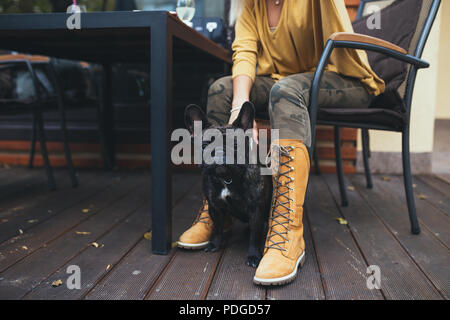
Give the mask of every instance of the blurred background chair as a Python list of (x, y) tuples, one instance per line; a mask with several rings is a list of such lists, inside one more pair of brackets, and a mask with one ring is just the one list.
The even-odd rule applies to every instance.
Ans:
[(51, 165), (49, 160), (44, 127), (43, 114), (46, 111), (55, 109), (59, 110), (62, 137), (66, 162), (68, 166), (73, 188), (77, 186), (78, 182), (72, 162), (70, 149), (68, 143), (65, 113), (61, 90), (51, 58), (46, 57), (22, 55), (18, 54), (0, 55), (0, 113), (7, 114), (11, 114), (28, 113), (32, 115), (33, 127), (32, 131), (30, 155), (30, 166), (32, 166), (37, 138), (39, 138), (41, 151), (47, 176), (49, 187), (52, 190), (56, 189), (56, 185)]

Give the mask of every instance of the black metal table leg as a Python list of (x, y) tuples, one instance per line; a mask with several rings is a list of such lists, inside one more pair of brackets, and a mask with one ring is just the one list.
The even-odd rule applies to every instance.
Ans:
[(152, 253), (167, 255), (171, 248), (172, 236), (171, 191), (172, 193), (171, 182), (170, 135), (171, 134), (172, 118), (172, 36), (167, 27), (167, 16), (163, 15), (155, 23), (159, 28), (151, 28), (151, 61), (150, 65), (151, 87), (151, 154), (152, 158), (151, 163), (151, 177), (152, 183), (151, 192), (152, 206), (151, 204), (152, 222)]
[(103, 64), (104, 73), (102, 89), (102, 102), (100, 108), (100, 112), (98, 112), (99, 117), (98, 122), (99, 120), (100, 135), (102, 152), (104, 159), (104, 167), (111, 170), (114, 166), (115, 159), (114, 157), (115, 153), (114, 116), (114, 109), (112, 97), (112, 83), (113, 79), (112, 64), (110, 63)]

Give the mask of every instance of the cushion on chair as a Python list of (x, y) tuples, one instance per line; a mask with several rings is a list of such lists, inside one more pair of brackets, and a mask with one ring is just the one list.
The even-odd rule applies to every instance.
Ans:
[[(368, 29), (367, 22), (371, 15), (360, 18), (352, 24), (355, 32), (379, 38), (388, 41), (401, 47), (409, 51), (411, 42), (416, 30), (422, 6), (422, 0), (398, 0), (380, 11), (381, 23), (381, 29)], [(407, 64), (379, 53), (368, 51), (368, 56), (371, 67), (386, 83), (387, 92), (391, 89), (398, 89), (400, 85), (404, 82), (407, 75)]]
[(400, 113), (395, 111), (383, 108), (350, 109), (348, 108), (319, 108), (318, 113), (318, 124), (328, 121), (334, 122), (359, 123), (369, 125), (381, 126), (397, 131), (402, 130), (405, 122), (405, 114)]

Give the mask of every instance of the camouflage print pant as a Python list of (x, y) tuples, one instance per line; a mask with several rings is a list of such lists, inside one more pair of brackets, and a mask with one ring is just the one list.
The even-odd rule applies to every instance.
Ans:
[[(279, 129), (280, 139), (300, 139), (309, 147), (311, 143), (310, 123), (308, 110), (310, 89), (313, 77), (313, 73), (303, 73), (289, 76), (276, 82), (269, 77), (257, 76), (250, 94), (250, 100), (254, 103), (257, 114), (268, 111), (272, 129)], [(333, 72), (326, 72), (323, 77), (319, 94), (319, 107), (326, 107), (367, 108), (372, 100), (372, 96), (358, 79), (345, 77)], [(218, 125), (228, 123), (233, 96), (233, 82), (230, 75), (219, 79), (210, 86), (208, 94), (207, 113), (210, 122)]]

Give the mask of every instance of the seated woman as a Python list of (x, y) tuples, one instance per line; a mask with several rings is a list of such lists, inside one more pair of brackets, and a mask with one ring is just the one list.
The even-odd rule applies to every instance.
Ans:
[[(233, 63), (232, 76), (221, 78), (211, 85), (208, 98), (207, 111), (209, 121), (214, 124), (232, 123), (236, 118), (243, 103), (251, 100), (258, 111), (268, 108), (272, 129), (278, 129), (280, 139), (273, 143), (280, 147), (280, 169), (273, 177), (274, 185), (272, 205), (263, 259), (256, 271), (254, 282), (263, 285), (273, 285), (287, 283), (295, 278), (298, 266), (304, 263), (305, 255), (305, 243), (303, 237), (303, 207), (310, 166), (308, 150), (311, 146), (310, 121), (308, 111), (310, 89), (315, 70), (328, 39), (334, 32), (354, 32), (343, 0), (243, 0), (235, 3), (237, 20), (235, 28), (236, 36), (233, 46)], [(334, 51), (323, 78), (319, 95), (320, 107), (368, 108), (373, 98), (384, 91), (384, 83), (371, 69), (365, 52), (351, 49), (339, 49)], [(179, 245), (186, 248), (197, 249), (207, 245), (212, 231), (212, 222), (208, 213), (208, 205), (205, 200), (195, 222), (180, 238)]]

